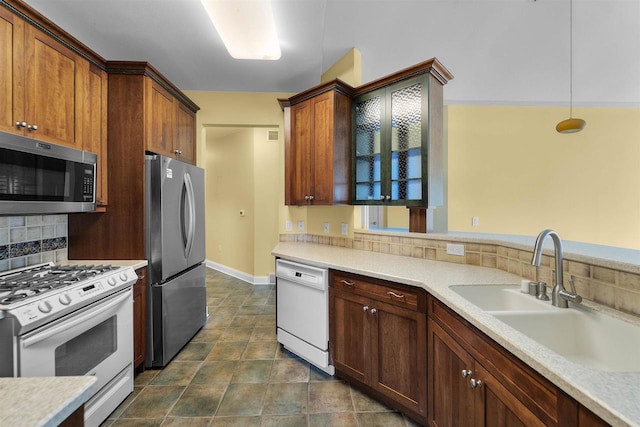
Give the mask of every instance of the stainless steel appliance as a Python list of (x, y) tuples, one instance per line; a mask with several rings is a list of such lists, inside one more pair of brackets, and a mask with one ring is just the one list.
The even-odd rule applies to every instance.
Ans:
[(57, 376), (76, 376), (91, 375), (97, 377), (98, 390), (85, 405), (85, 425), (90, 426), (99, 426), (133, 390), (133, 309), (132, 286), (137, 279), (134, 269), (108, 266), (60, 266), (49, 263), (6, 272), (0, 275), (0, 376), (10, 377)]
[(95, 210), (95, 182), (97, 157), (95, 154), (53, 144), (22, 136), (0, 131), (0, 215), (56, 213), (86, 212)]
[(331, 375), (335, 374), (335, 367), (329, 363), (329, 319), (328, 270), (294, 262), (277, 259), (276, 264), (276, 276), (277, 312), (276, 316), (277, 332), (277, 340), (288, 349)]
[(146, 366), (151, 367), (164, 367), (206, 322), (206, 302), (204, 208), (204, 169), (161, 155), (146, 155), (146, 248), (148, 263), (149, 289), (147, 293), (147, 351)]

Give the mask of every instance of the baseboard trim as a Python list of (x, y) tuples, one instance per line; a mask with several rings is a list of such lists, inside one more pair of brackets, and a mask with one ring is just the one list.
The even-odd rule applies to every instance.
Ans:
[(205, 264), (207, 267), (223, 273), (253, 285), (271, 285), (275, 284), (275, 277), (272, 273), (267, 276), (254, 276), (246, 273), (221, 264), (215, 262), (210, 260), (205, 260)]

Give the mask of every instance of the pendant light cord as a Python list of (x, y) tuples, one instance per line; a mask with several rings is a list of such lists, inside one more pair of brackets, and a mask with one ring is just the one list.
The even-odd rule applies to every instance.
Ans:
[(573, 13), (572, 9), (573, 0), (570, 0), (570, 118), (573, 118), (572, 110), (573, 100), (573, 28), (572, 30), (573, 24), (572, 25), (573, 18)]

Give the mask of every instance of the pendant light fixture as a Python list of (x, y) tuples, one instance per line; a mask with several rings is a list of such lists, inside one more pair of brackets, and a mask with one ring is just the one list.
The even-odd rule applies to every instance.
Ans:
[(572, 110), (573, 98), (573, 31), (572, 27), (573, 13), (573, 8), (572, 6), (573, 0), (570, 0), (570, 76), (570, 118), (562, 121), (557, 124), (556, 127), (557, 132), (566, 134), (567, 133), (575, 133), (585, 129), (586, 123), (583, 119), (577, 118), (573, 118)]

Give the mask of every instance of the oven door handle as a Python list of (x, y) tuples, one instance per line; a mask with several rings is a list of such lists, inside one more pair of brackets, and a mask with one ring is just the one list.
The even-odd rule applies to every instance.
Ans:
[(65, 332), (74, 327), (91, 320), (100, 322), (103, 319), (98, 319), (100, 315), (111, 310), (114, 307), (122, 303), (131, 296), (131, 291), (127, 291), (117, 297), (113, 297), (113, 299), (106, 304), (94, 310), (89, 310), (81, 315), (77, 316), (72, 320), (63, 323), (28, 338), (22, 339), (22, 347), (26, 348), (62, 332)]

